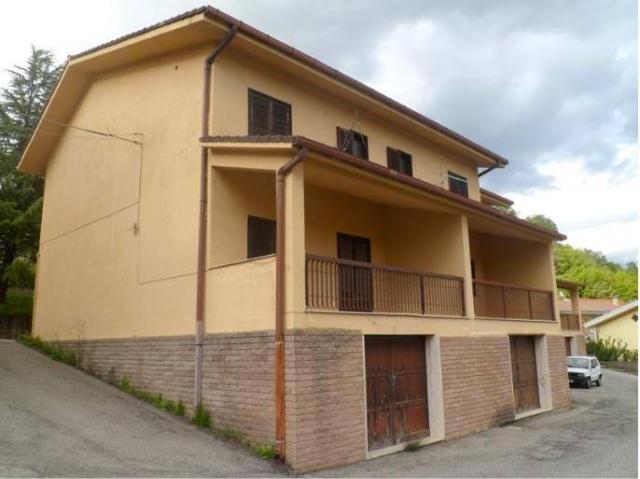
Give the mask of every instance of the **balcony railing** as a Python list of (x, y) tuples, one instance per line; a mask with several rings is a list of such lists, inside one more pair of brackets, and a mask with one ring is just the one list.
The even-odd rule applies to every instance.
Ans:
[(554, 321), (553, 292), (545, 290), (525, 288), (504, 284), (480, 280), (474, 280), (474, 300), (475, 312), (477, 317), (520, 319), (543, 320)]
[(463, 278), (454, 276), (430, 273), (376, 265), (370, 263), (310, 255), (306, 257), (306, 297), (307, 305), (311, 310), (348, 311), (464, 316)]
[(561, 318), (561, 329), (566, 330), (575, 330), (579, 331), (581, 329), (580, 324), (580, 320), (579, 315), (570, 313), (561, 313), (560, 320)]

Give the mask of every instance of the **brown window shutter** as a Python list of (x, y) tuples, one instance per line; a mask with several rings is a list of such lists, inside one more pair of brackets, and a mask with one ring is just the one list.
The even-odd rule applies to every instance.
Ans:
[(274, 220), (252, 216), (248, 216), (247, 231), (247, 257), (250, 258), (267, 255), (275, 253), (276, 244), (276, 221)]
[(390, 147), (387, 147), (387, 165), (389, 169), (396, 171), (400, 171), (401, 166), (400, 163), (400, 154), (399, 150), (394, 149)]
[(291, 105), (251, 89), (249, 89), (249, 135), (261, 136), (268, 135), (285, 135), (287, 136), (292, 134), (292, 126)]

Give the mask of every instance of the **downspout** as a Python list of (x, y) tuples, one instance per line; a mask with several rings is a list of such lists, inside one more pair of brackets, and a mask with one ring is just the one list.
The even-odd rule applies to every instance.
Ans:
[[(201, 149), (200, 182), (200, 199), (198, 233), (196, 312), (195, 350), (194, 397), (194, 408), (200, 406), (202, 401), (202, 373), (203, 351), (204, 324), (206, 289), (206, 264), (208, 189), (208, 150), (204, 145)], [(202, 102), (202, 115), (201, 136), (206, 137), (209, 133), (209, 120), (211, 93), (211, 68), (217, 57), (233, 39), (237, 32), (237, 27), (233, 26), (204, 60), (204, 78)]]
[(279, 457), (284, 460), (286, 452), (286, 426), (285, 403), (285, 347), (284, 343), (285, 319), (285, 180), (287, 175), (296, 165), (304, 160), (308, 152), (307, 147), (300, 148), (293, 158), (276, 171), (276, 272), (275, 341), (276, 354), (275, 361), (275, 401), (276, 423), (276, 450)]

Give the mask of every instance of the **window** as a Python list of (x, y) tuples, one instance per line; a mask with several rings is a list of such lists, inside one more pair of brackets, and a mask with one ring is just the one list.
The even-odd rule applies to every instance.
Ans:
[(249, 88), (249, 135), (291, 135), (292, 130), (291, 125), (291, 106), (288, 104), (253, 90)]
[(247, 242), (248, 248), (247, 257), (251, 258), (273, 254), (276, 252), (276, 221), (269, 219), (251, 216), (248, 216)]
[(412, 157), (410, 154), (400, 150), (389, 147), (387, 147), (387, 164), (389, 168), (405, 175), (412, 176)]
[(468, 197), (468, 182), (466, 178), (449, 171), (448, 176), (449, 190), (464, 197)]
[(348, 130), (338, 127), (337, 130), (337, 143), (338, 149), (349, 153), (360, 158), (368, 160), (368, 141), (367, 136), (352, 130)]

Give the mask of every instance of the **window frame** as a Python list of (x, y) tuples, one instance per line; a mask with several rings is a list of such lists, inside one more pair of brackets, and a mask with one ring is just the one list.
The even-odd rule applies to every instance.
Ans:
[[(292, 106), (288, 103), (266, 94), (252, 88), (248, 88), (248, 132), (249, 136), (292, 136)], [(252, 113), (252, 99), (253, 95), (260, 97), (268, 101), (267, 124), (267, 134), (257, 134), (253, 131), (255, 127)], [(288, 127), (286, 132), (273, 132), (273, 122), (274, 124), (273, 107), (274, 104), (278, 104), (288, 108)]]
[[(413, 177), (413, 173), (412, 156), (411, 154), (403, 150), (387, 146), (387, 167), (393, 171), (408, 176)], [(396, 159), (400, 168), (394, 168), (392, 165), (393, 155), (397, 155)]]
[[(274, 219), (251, 215), (247, 215), (247, 259), (252, 259), (275, 254), (276, 241), (275, 237), (277, 224)], [(273, 252), (267, 252), (263, 254), (253, 254), (256, 247), (255, 241), (256, 241), (255, 235), (252, 235), (252, 223), (257, 223), (262, 221), (263, 225), (268, 223), (270, 227), (273, 227)], [(267, 239), (268, 243), (264, 247), (265, 250), (269, 250), (269, 239)]]
[[(350, 129), (343, 128), (338, 126), (336, 129), (337, 136), (336, 137), (336, 144), (338, 149), (345, 152), (364, 160), (369, 160), (368, 136), (360, 132)], [(363, 156), (356, 155), (351, 147), (353, 143), (353, 138), (357, 135), (362, 143)], [(341, 142), (341, 136), (351, 135), (351, 139), (348, 144), (342, 147)]]
[[(469, 198), (469, 183), (468, 178), (453, 172), (449, 170), (447, 174), (449, 191), (464, 197)], [(464, 184), (464, 194), (456, 189), (452, 188), (452, 181), (455, 181), (459, 184)]]

